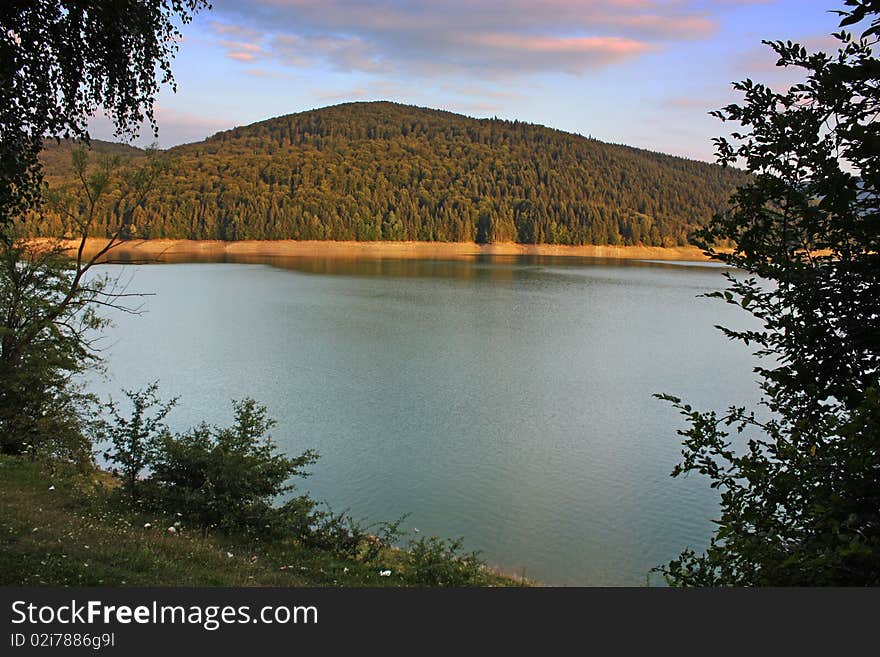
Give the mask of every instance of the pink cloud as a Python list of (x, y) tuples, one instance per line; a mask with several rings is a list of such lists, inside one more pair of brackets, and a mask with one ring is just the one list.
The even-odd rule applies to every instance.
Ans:
[[(488, 78), (540, 71), (582, 74), (590, 69), (657, 51), (674, 41), (706, 38), (717, 29), (712, 10), (719, 0), (627, 0), (415, 0), (407, 2), (366, 3), (357, 0), (216, 0), (212, 30), (221, 43), (248, 43), (259, 47), (260, 56), (272, 57), (290, 66), (319, 65), (343, 71), (391, 72), (436, 76), (464, 71)], [(233, 53), (249, 52), (243, 48), (223, 47)], [(516, 55), (516, 50), (529, 53), (530, 59)]]
[(347, 71), (354, 70), (374, 72), (386, 70), (387, 66), (383, 61), (381, 55), (366, 40), (356, 37), (323, 35), (303, 37), (295, 35), (279, 35), (273, 39), (268, 48), (281, 61), (294, 66), (314, 64), (317, 60), (327, 62), (334, 68)]
[(226, 57), (235, 60), (245, 62), (252, 62), (257, 58), (255, 54), (251, 52), (231, 51), (226, 53)]
[(211, 21), (209, 25), (210, 31), (217, 35), (224, 36), (230, 36), (237, 40), (246, 40), (253, 41), (259, 39), (261, 35), (260, 31), (235, 24), (219, 22), (220, 21)]
[(473, 43), (485, 50), (482, 56), (495, 61), (519, 61), (521, 69), (540, 69), (553, 68), (570, 72), (577, 72), (640, 55), (652, 50), (652, 46), (644, 42), (618, 37), (568, 37), (524, 36), (508, 34), (486, 34), (473, 37)]
[(667, 16), (652, 14), (639, 14), (637, 15), (609, 16), (606, 20), (608, 24), (636, 30), (644, 34), (648, 34), (671, 39), (698, 39), (710, 36), (715, 30), (717, 26), (715, 21), (703, 15), (687, 16)]
[(219, 43), (224, 47), (230, 49), (235, 49), (257, 53), (264, 49), (259, 44), (236, 41), (220, 41)]
[(222, 40), (218, 42), (226, 51), (226, 57), (235, 60), (243, 62), (252, 62), (265, 54), (263, 47), (259, 44), (248, 42)]

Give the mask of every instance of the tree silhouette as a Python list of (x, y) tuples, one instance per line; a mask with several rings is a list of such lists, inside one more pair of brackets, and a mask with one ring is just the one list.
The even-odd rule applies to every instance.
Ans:
[[(710, 546), (703, 555), (690, 550), (660, 569), (674, 585), (880, 585), (880, 299), (880, 220), (878, 216), (880, 141), (876, 119), (880, 106), (880, 61), (872, 54), (880, 33), (880, 4), (875, 0), (847, 0), (840, 27), (871, 21), (857, 38), (843, 30), (834, 35), (841, 43), (836, 54), (810, 53), (794, 42), (766, 42), (779, 56), (778, 66), (801, 68), (806, 80), (782, 92), (748, 80), (734, 85), (746, 98), (715, 113), (720, 118), (743, 126), (731, 139), (716, 139), (719, 162), (744, 161), (753, 178), (736, 192), (729, 211), (720, 215), (701, 232), (702, 243), (715, 258), (745, 271), (745, 276), (729, 275), (728, 289), (711, 295), (742, 307), (760, 321), (762, 329), (738, 331), (723, 328), (725, 335), (754, 347), (763, 364), (757, 368), (763, 397), (759, 410), (733, 407), (722, 413), (698, 411), (666, 394), (687, 419), (682, 462), (672, 474), (701, 472), (721, 491), (721, 514)], [(732, 253), (715, 252), (711, 247), (721, 239), (736, 244)]]

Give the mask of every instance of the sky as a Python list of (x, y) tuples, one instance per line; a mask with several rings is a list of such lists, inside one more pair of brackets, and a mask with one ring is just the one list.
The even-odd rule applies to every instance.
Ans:
[[(712, 140), (730, 129), (707, 113), (739, 98), (730, 83), (748, 78), (778, 87), (795, 81), (792, 73), (775, 67), (775, 56), (760, 40), (794, 40), (812, 49), (832, 50), (839, 18), (828, 10), (841, 7), (841, 0), (392, 0), (369, 2), (351, 0), (211, 0), (213, 6), (181, 29), (184, 35), (172, 65), (178, 90), (163, 89), (155, 103), (161, 148), (201, 140), (215, 132), (273, 117), (351, 101), (385, 100), (447, 110), (479, 118), (493, 117), (530, 122), (596, 138), (707, 161), (714, 160)], [(97, 117), (90, 126), (93, 138), (112, 139), (112, 128), (105, 118)], [(137, 143), (144, 145), (156, 141), (146, 129)]]

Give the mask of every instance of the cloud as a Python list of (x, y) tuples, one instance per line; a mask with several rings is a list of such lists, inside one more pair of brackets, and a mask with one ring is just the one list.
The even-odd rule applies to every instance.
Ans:
[(249, 40), (233, 40), (221, 39), (217, 43), (226, 50), (226, 56), (237, 61), (248, 62), (252, 62), (266, 55), (262, 46), (254, 41), (258, 40), (258, 37), (252, 34), (253, 31), (240, 31), (240, 27), (233, 30), (224, 30), (225, 27), (234, 27), (220, 25), (215, 23), (220, 34), (231, 34), (248, 39)]
[(345, 0), (215, 0), (214, 20), (209, 27), (228, 56), (248, 63), (261, 59), (278, 61), (290, 66), (319, 66), (347, 72), (440, 76), (463, 72), (487, 78), (538, 72), (563, 72), (577, 75), (661, 50), (672, 42), (708, 38), (716, 29), (713, 6), (697, 0), (509, 0), (388, 0), (373, 3)]
[(244, 62), (250, 62), (254, 61), (258, 58), (254, 53), (250, 52), (238, 51), (231, 51), (226, 53), (226, 56), (231, 59)]
[(634, 57), (652, 49), (651, 45), (640, 41), (616, 37), (577, 37), (529, 36), (493, 33), (473, 36), (462, 42), (472, 47), (465, 50), (477, 56), (482, 64), (503, 66), (510, 62), (518, 61), (518, 71), (530, 70), (537, 71), (553, 70), (577, 74), (589, 69)]
[(239, 41), (256, 41), (260, 36), (260, 31), (244, 27), (235, 24), (225, 23), (218, 21), (210, 21), (209, 27), (213, 34), (230, 37), (234, 40)]
[(336, 69), (346, 71), (358, 71), (379, 72), (387, 70), (388, 66), (379, 52), (366, 41), (358, 37), (331, 36), (327, 35), (313, 36), (280, 35), (273, 38), (269, 46), (271, 53), (283, 62), (294, 66), (311, 65), (321, 60), (330, 61)]

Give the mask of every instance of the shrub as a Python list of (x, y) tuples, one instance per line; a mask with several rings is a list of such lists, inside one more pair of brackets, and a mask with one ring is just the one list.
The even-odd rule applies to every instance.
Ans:
[(132, 412), (130, 417), (123, 417), (118, 406), (112, 399), (105, 405), (113, 420), (101, 421), (97, 437), (109, 440), (113, 447), (104, 454), (105, 458), (115, 463), (120, 467), (113, 471), (121, 476), (123, 490), (127, 493), (132, 501), (138, 498), (138, 476), (148, 465), (160, 439), (169, 432), (163, 420), (177, 402), (176, 398), (164, 404), (160, 402), (157, 394), (159, 382), (154, 382), (142, 390), (135, 391), (127, 390), (123, 391), (131, 403)]
[(409, 542), (407, 556), (407, 567), (405, 577), (408, 584), (424, 586), (442, 586), (451, 587), (479, 585), (483, 580), (485, 565), (477, 552), (463, 553), (463, 539), (447, 540), (434, 536)]
[(186, 433), (173, 436), (167, 434), (159, 440), (152, 462), (150, 485), (151, 503), (167, 511), (182, 513), (206, 530), (211, 526), (232, 531), (278, 532), (286, 528), (304, 528), (313, 505), (307, 497), (294, 498), (278, 509), (271, 505), (275, 497), (294, 488), (288, 481), (291, 477), (308, 475), (302, 469), (317, 460), (317, 454), (310, 449), (291, 459), (279, 453), (276, 445), (266, 434), (275, 422), (267, 417), (266, 408), (257, 404), (252, 398), (234, 402), (236, 420), (232, 427), (220, 428), (204, 423)]
[(400, 526), (408, 514), (402, 516), (396, 520), (382, 522), (375, 526), (375, 531), (371, 531), (372, 527), (363, 525), (347, 512), (335, 513), (328, 506), (327, 510), (318, 510), (311, 515), (308, 531), (301, 535), (301, 540), (305, 545), (327, 551), (341, 558), (356, 560), (366, 563), (374, 562), (379, 558), (383, 550), (391, 548), (402, 535)]
[(361, 547), (368, 536), (367, 530), (347, 512), (334, 513), (328, 506), (327, 510), (320, 510), (313, 513), (310, 518), (308, 531), (302, 534), (301, 540), (304, 545), (329, 552), (340, 558), (353, 560), (357, 558)]

